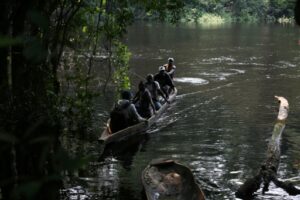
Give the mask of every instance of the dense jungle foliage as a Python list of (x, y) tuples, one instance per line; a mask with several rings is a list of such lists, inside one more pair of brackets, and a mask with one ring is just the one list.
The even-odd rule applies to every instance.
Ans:
[[(208, 1), (204, 0), (184, 0), (184, 6), (182, 12), (182, 21), (187, 21), (203, 23), (246, 22), (271, 22), (288, 23), (292, 23), (294, 14), (294, 8), (296, 0), (254, 0), (250, 1), (244, 0), (212, 0)], [(136, 16), (143, 18), (149, 19), (156, 16), (148, 12), (147, 13), (139, 12), (136, 8)]]
[(251, 1), (243, 0), (221, 0), (217, 1), (187, 0), (185, 9), (187, 14), (188, 18), (196, 20), (200, 17), (207, 13), (215, 14), (230, 21), (253, 22), (267, 22), (274, 22), (278, 21), (285, 22), (282, 20), (287, 20), (293, 18), (294, 12), (294, 6), (296, 1), (290, 0), (255, 0)]
[(120, 87), (129, 87), (129, 80), (125, 78), (130, 54), (127, 48), (121, 41), (128, 25), (132, 23), (134, 19), (133, 7), (138, 7), (149, 12), (154, 12), (160, 15), (167, 13), (175, 15), (175, 11), (182, 7), (181, 1), (166, 2), (137, 0), (133, 1), (113, 0), (108, 1), (104, 0), (56, 0), (42, 1), (38, 0), (20, 1), (3, 0), (1, 4), (0, 61), (1, 65), (0, 72), (0, 155), (1, 159), (0, 184), (2, 199), (58, 199), (61, 182), (61, 172), (66, 170), (71, 171), (84, 163), (82, 158), (69, 158), (61, 146), (59, 139), (63, 132), (76, 132), (85, 131), (89, 124), (91, 112), (91, 102), (96, 93), (88, 86), (92, 80), (91, 70), (95, 61), (103, 63), (109, 72), (106, 80), (100, 80), (104, 88), (113, 81)]
[(93, 80), (92, 69), (96, 61), (103, 64), (107, 70), (107, 79), (100, 79), (102, 91), (113, 82), (118, 90), (131, 87), (128, 77), (128, 62), (131, 54), (121, 40), (128, 26), (137, 18), (157, 19), (176, 22), (182, 17), (187, 20), (197, 21), (206, 13), (218, 15), (222, 18), (229, 17), (237, 21), (276, 20), (283, 17), (291, 18), (293, 14), (294, 1), (282, 0), (258, 0), (252, 1), (240, 0), (236, 1), (228, 0), (213, 1), (179, 0), (133, 0), (129, 1), (119, 0), (50, 0), (46, 1), (34, 0), (23, 1), (13, 0), (4, 0), (0, 3), (2, 12), (0, 14), (0, 110), (0, 188), (2, 199), (58, 199), (62, 179), (61, 172), (66, 170), (71, 171), (83, 165), (88, 158), (71, 158), (61, 146), (59, 138), (65, 132), (84, 132), (89, 125), (92, 111), (92, 99), (97, 93), (91, 89), (90, 84)]

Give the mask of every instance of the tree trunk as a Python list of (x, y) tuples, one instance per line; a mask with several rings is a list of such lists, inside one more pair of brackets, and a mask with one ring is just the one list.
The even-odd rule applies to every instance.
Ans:
[(297, 0), (295, 8), (295, 19), (298, 25), (300, 25), (300, 0)]
[(287, 100), (283, 97), (274, 96), (280, 102), (278, 115), (277, 120), (274, 126), (272, 137), (268, 145), (267, 156), (266, 160), (262, 165), (257, 175), (252, 178), (247, 179), (244, 184), (240, 187), (236, 193), (236, 197), (247, 200), (253, 198), (253, 194), (259, 189), (263, 182), (263, 195), (268, 189), (269, 185), (271, 181), (274, 182), (277, 187), (281, 187), (283, 189), (291, 195), (300, 194), (300, 191), (291, 184), (288, 184), (278, 180), (277, 177), (277, 172), (280, 161), (280, 142), (282, 133), (285, 127), (285, 123), (288, 116), (289, 105)]
[[(5, 15), (7, 18), (0, 18), (1, 28), (1, 34), (9, 35), (10, 25), (13, 39), (21, 36), (24, 40), (22, 44), (10, 45), (0, 49), (0, 59), (1, 63), (0, 74), (0, 84), (1, 93), (0, 108), (7, 116), (1, 116), (0, 132), (1, 136), (0, 145), (1, 166), (0, 175), (0, 186), (3, 199), (26, 199), (26, 191), (21, 192), (20, 187), (28, 185), (31, 183), (39, 183), (40, 188), (35, 195), (41, 199), (58, 199), (60, 184), (59, 180), (50, 180), (48, 176), (53, 176), (59, 174), (53, 166), (52, 157), (58, 147), (59, 128), (58, 123), (53, 112), (53, 104), (48, 97), (47, 91), (52, 89), (49, 85), (52, 76), (45, 59), (37, 62), (24, 57), (24, 51), (32, 43), (25, 40), (33, 38), (42, 42), (43, 38), (38, 33), (43, 31), (28, 19), (28, 12), (35, 9), (42, 12), (45, 8), (36, 7), (46, 5), (40, 4), (35, 0), (27, 1), (5, 1), (4, 4), (11, 7), (11, 16), (4, 11), (0, 15)], [(9, 91), (8, 84), (9, 77), (7, 67), (7, 56), (10, 49), (11, 51), (11, 70), (12, 89), (10, 94), (3, 98), (1, 97)], [(3, 142), (3, 137), (7, 137)]]

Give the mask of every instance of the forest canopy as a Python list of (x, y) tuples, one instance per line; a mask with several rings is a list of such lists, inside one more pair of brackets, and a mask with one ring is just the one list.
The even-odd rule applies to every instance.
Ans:
[[(202, 0), (184, 0), (183, 3), (184, 3), (182, 20), (185, 21), (205, 22), (213, 20), (217, 18), (221, 19), (228, 22), (278, 22), (282, 23), (287, 22), (293, 22), (294, 8), (296, 0), (250, 0), (252, 1), (244, 0), (208, 0), (210, 1)], [(136, 15), (145, 18), (151, 18), (150, 12), (143, 15)], [(211, 18), (206, 20), (201, 18), (207, 16)]]

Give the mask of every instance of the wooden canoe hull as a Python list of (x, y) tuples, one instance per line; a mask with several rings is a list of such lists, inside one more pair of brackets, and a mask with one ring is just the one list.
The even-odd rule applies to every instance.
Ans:
[(142, 174), (142, 181), (144, 188), (146, 194), (147, 200), (157, 200), (155, 199), (164, 200), (198, 200), (205, 200), (204, 194), (196, 182), (190, 169), (187, 167), (172, 160), (160, 159), (151, 162), (144, 170)]
[(99, 149), (100, 151), (100, 157), (97, 159), (100, 161), (104, 160), (107, 156), (112, 156), (118, 160), (121, 161), (121, 165), (125, 164), (132, 161), (135, 154), (142, 149), (145, 144), (149, 139), (149, 134), (136, 134), (135, 136), (127, 139), (128, 140), (123, 140), (119, 142), (114, 143), (114, 142), (107, 144), (104, 148), (103, 146), (103, 150)]
[[(158, 119), (167, 108), (170, 104), (166, 103), (162, 105), (162, 106), (157, 112), (157, 113), (150, 118), (145, 122), (142, 122), (132, 126), (126, 128), (115, 133), (111, 134), (109, 130), (108, 125), (102, 133), (99, 139), (98, 140), (99, 142), (104, 143), (104, 145), (114, 142), (118, 142), (124, 140), (137, 134), (145, 131), (151, 127)], [(174, 92), (171, 93), (169, 97), (169, 101), (171, 102), (175, 101), (176, 96), (177, 92), (177, 89), (175, 88)], [(109, 124), (109, 120), (108, 123), (106, 124)]]

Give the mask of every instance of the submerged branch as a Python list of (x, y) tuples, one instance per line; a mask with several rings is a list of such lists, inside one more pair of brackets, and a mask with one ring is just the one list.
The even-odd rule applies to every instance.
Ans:
[(276, 178), (275, 178), (272, 180), (276, 186), (281, 188), (285, 190), (289, 195), (298, 195), (300, 194), (300, 190), (298, 189), (291, 183), (281, 181)]

